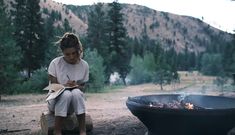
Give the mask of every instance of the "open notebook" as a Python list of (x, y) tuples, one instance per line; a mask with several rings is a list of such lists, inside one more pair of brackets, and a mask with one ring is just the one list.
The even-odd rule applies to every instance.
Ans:
[(47, 101), (53, 99), (54, 99), (60, 95), (64, 90), (71, 90), (79, 87), (77, 86), (79, 85), (76, 85), (72, 87), (66, 87), (61, 84), (53, 83), (51, 84), (50, 84), (42, 90), (49, 90), (50, 92), (47, 97), (46, 100)]

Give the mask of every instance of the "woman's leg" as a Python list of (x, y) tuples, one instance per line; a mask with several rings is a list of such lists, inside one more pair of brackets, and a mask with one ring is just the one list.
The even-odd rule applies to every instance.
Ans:
[(62, 125), (64, 117), (59, 116), (55, 116), (55, 120), (54, 131), (55, 135), (62, 135)]
[(85, 113), (77, 115), (78, 123), (79, 123), (79, 127), (80, 135), (86, 135), (86, 130), (85, 117)]
[[(55, 101), (54, 106), (49, 107), (49, 111), (50, 110), (54, 108), (55, 116), (55, 134), (57, 135), (61, 135), (62, 133), (61, 134), (62, 129), (62, 125), (64, 117), (67, 117), (68, 110), (70, 106), (72, 97), (72, 93), (69, 91), (64, 91), (60, 96), (55, 99)], [(49, 102), (50, 104), (50, 101)]]
[(72, 90), (72, 100), (71, 102), (74, 109), (75, 114), (76, 114), (79, 125), (79, 127), (80, 135), (86, 135), (86, 131), (85, 118), (85, 103), (84, 96), (83, 91), (82, 93), (79, 89), (76, 89)]

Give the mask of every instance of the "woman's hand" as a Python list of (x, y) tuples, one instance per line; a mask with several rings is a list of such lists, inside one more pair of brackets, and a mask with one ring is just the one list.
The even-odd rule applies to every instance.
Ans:
[(72, 80), (68, 80), (66, 84), (64, 86), (68, 87), (72, 87), (77, 86), (77, 85), (76, 81)]
[(63, 85), (66, 87), (76, 87), (82, 91), (83, 92), (84, 92), (85, 84), (86, 83), (78, 84), (76, 81), (68, 80), (66, 84)]

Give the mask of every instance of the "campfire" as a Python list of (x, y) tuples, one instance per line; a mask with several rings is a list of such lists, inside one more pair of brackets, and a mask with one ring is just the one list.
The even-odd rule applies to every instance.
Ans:
[(194, 108), (194, 105), (191, 103), (184, 103), (179, 101), (173, 100), (172, 102), (166, 103), (154, 102), (149, 104), (150, 107), (161, 108), (167, 109), (165, 108), (172, 109), (190, 109), (188, 110), (193, 109), (200, 109), (198, 108)]
[(146, 95), (133, 97), (129, 97), (126, 103), (128, 108), (134, 115), (138, 117), (141, 122), (148, 128), (148, 135), (211, 135), (226, 135), (235, 125), (235, 98), (224, 97), (220, 96), (200, 95), (191, 95), (169, 94), (162, 94), (158, 95)]

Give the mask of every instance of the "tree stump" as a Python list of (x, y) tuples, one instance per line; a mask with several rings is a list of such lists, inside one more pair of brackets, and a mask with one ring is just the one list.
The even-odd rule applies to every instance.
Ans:
[[(54, 127), (55, 118), (54, 114), (53, 114), (49, 112), (43, 112), (40, 118), (40, 122), (42, 134), (45, 135), (53, 135)], [(62, 127), (62, 133), (64, 134), (75, 133), (79, 133), (79, 131), (78, 122), (75, 114), (74, 113), (72, 114), (67, 116), (64, 120)], [(93, 125), (92, 120), (90, 115), (86, 114), (85, 120), (86, 122), (86, 131), (88, 132), (92, 131), (93, 127)]]

